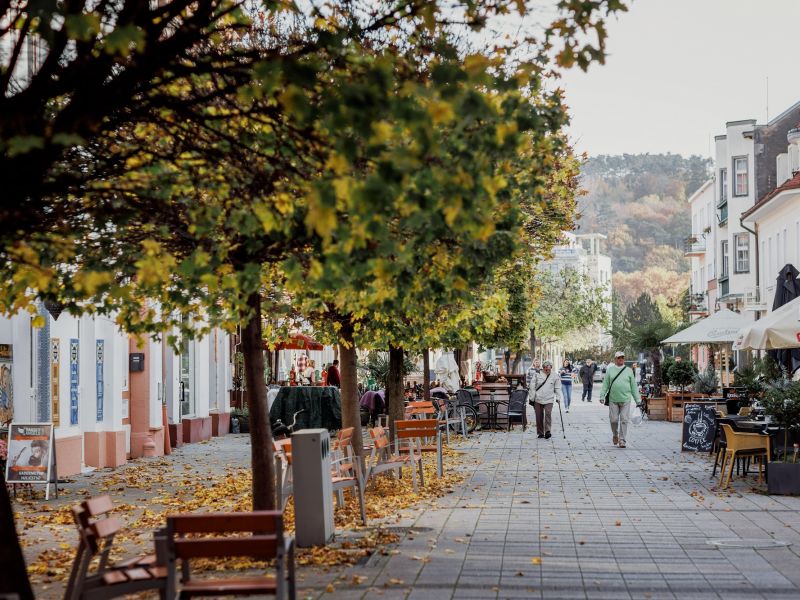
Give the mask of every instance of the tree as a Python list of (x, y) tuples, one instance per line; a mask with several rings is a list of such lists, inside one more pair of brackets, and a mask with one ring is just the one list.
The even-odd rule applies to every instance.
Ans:
[(625, 313), (625, 321), (631, 326), (639, 326), (660, 318), (659, 309), (648, 294), (643, 292), (636, 300), (636, 301), (628, 306)]
[(672, 335), (676, 328), (666, 320), (658, 319), (639, 325), (631, 325), (623, 334), (624, 345), (636, 354), (640, 351), (649, 353), (653, 368), (653, 376), (652, 381), (655, 396), (660, 396), (662, 387), (661, 360), (661, 341)]
[(604, 327), (608, 326), (607, 301), (607, 294), (605, 286), (594, 284), (587, 276), (567, 267), (555, 273), (543, 270), (538, 273), (536, 279), (538, 294), (534, 309), (534, 323), (538, 336), (551, 341), (561, 339), (572, 332), (594, 325)]

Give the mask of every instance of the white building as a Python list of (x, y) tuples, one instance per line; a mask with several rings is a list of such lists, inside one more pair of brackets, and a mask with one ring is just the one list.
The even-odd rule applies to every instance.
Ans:
[(685, 240), (684, 247), (685, 256), (691, 259), (691, 269), (689, 313), (693, 320), (707, 316), (714, 309), (717, 299), (717, 284), (715, 274), (717, 224), (715, 206), (714, 181), (709, 179), (688, 200), (690, 207), (693, 233)]
[[(800, 227), (796, 213), (800, 208), (800, 198), (795, 194), (791, 177), (800, 166), (800, 101), (766, 124), (759, 124), (753, 119), (727, 122), (725, 135), (715, 136), (714, 172), (711, 179), (689, 198), (692, 216), (692, 232), (685, 242), (685, 255), (692, 258), (690, 312), (696, 319), (716, 311), (723, 307), (748, 314), (755, 320), (771, 306), (775, 279), (780, 269), (791, 260), (800, 261)], [(702, 351), (697, 357), (702, 369), (707, 358)]]
[[(23, 313), (0, 319), (0, 384), (1, 389), (0, 420), (22, 422), (52, 422), (55, 427), (55, 445), (59, 476), (70, 476), (87, 467), (115, 467), (125, 463), (128, 458), (164, 454), (166, 429), (170, 431), (172, 445), (203, 440), (228, 432), (230, 376), (230, 345), (228, 336), (217, 329), (203, 339), (186, 341), (179, 355), (159, 342), (147, 338), (141, 344), (120, 331), (112, 320), (106, 317), (60, 315), (55, 320), (42, 304), (38, 313), (44, 320), (44, 327), (33, 327), (34, 315)], [(168, 428), (164, 426), (162, 406), (166, 407)]]
[(770, 313), (775, 292), (776, 278), (785, 265), (800, 266), (800, 127), (789, 131), (786, 137), (788, 144), (787, 152), (778, 155), (776, 159), (776, 168), (778, 187), (765, 195), (742, 215), (742, 223), (754, 230), (758, 251), (758, 259), (756, 265), (760, 294), (748, 297), (748, 307), (762, 315)]

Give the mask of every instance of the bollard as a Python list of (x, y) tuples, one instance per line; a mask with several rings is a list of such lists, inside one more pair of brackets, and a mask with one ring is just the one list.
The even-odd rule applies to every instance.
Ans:
[(334, 535), (334, 518), (332, 494), (330, 434), (326, 429), (305, 429), (292, 434), (292, 455), (293, 487), (295, 506), (295, 534), (296, 542), (299, 547), (326, 545)]

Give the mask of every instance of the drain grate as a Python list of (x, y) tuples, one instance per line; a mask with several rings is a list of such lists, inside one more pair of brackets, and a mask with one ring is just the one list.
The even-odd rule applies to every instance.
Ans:
[(401, 535), (410, 534), (420, 534), (430, 532), (434, 529), (429, 527), (415, 526), (407, 527), (399, 526), (387, 526), (376, 528), (385, 531)]
[(764, 549), (786, 547), (790, 546), (792, 542), (772, 539), (748, 539), (731, 538), (727, 539), (722, 539), (708, 540), (706, 544), (722, 548), (737, 548), (760, 549)]

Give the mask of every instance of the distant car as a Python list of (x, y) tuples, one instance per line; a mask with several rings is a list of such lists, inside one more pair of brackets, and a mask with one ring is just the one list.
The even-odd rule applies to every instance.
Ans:
[(599, 365), (598, 366), (598, 367), (594, 374), (593, 379), (594, 382), (602, 382), (604, 376), (605, 370), (606, 369), (601, 369)]

